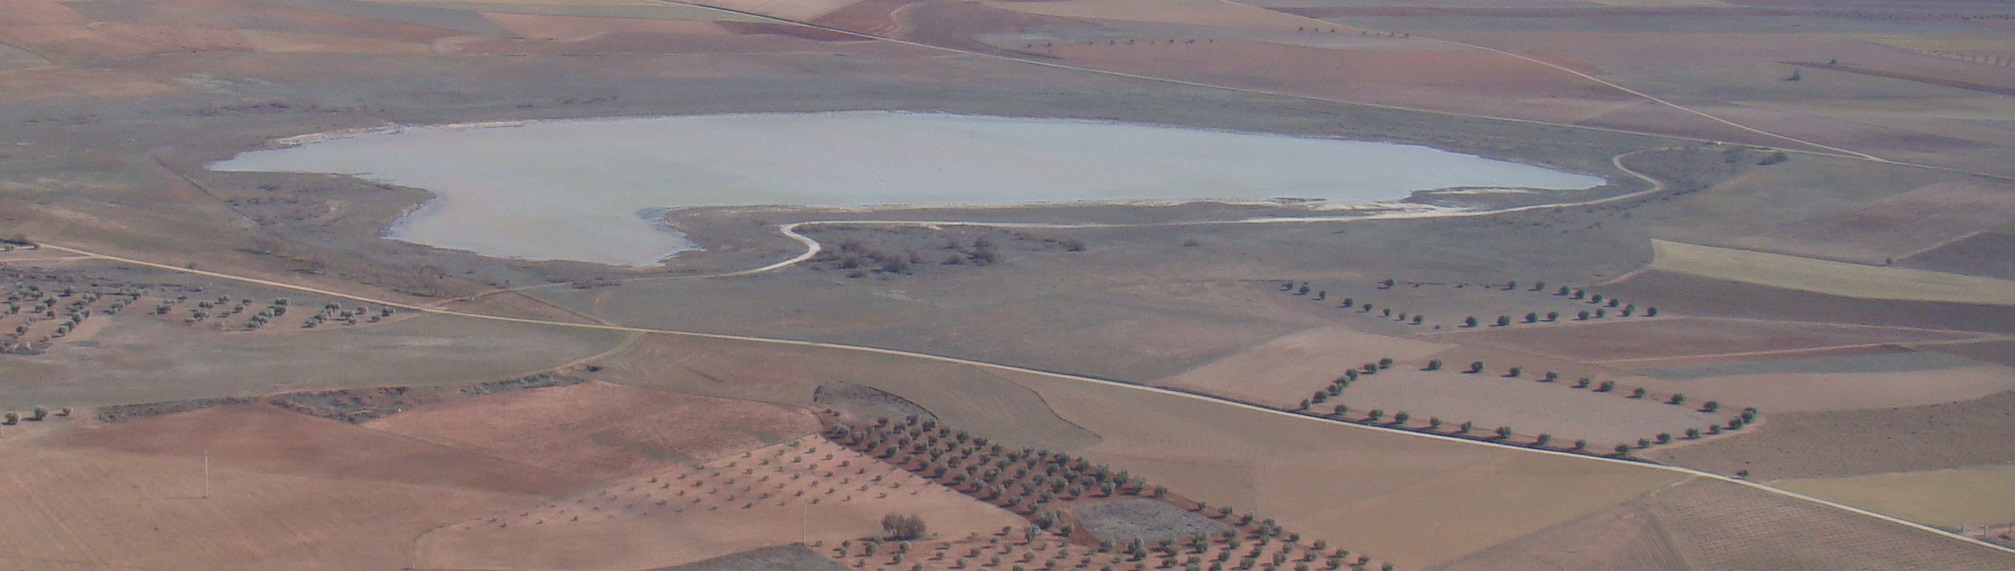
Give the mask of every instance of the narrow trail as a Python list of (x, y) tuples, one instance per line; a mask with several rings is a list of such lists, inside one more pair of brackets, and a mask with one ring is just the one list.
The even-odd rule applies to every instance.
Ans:
[(910, 351), (855, 345), (763, 337), (599, 324), (572, 323), (454, 311), (245, 276), (189, 268), (100, 253), (43, 242), (45, 248), (132, 265), (303, 292), (438, 315), (549, 327), (611, 331), (837, 350), (907, 358), (979, 368), (988, 371), (1022, 374), (1185, 399), (1292, 419), (1433, 440), (1604, 463), (1623, 464), (1745, 486), (1771, 494), (1828, 507), (2014, 555), (2015, 549), (1979, 540), (1910, 521), (1750, 481), (1688, 468), (1620, 459), (1577, 454), (1347, 422), (1289, 412), (1195, 394), (1084, 376), (1033, 369), (1018, 366)]

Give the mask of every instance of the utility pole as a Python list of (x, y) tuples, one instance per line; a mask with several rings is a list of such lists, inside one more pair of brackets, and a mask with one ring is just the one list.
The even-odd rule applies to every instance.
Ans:
[(206, 449), (203, 454), (203, 498), (207, 500), (210, 496), (210, 487), (209, 480), (210, 476), (209, 455), (209, 451)]

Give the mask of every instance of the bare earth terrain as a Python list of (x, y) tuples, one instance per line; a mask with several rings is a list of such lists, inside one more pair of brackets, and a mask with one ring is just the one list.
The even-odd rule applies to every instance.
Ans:
[[(591, 570), (1647, 569), (2015, 569), (2015, 103), (2015, 7), (1971, 0), (1166, 0), (694, 0), (8, 0), (0, 5), (0, 458), (0, 565), (18, 569)], [(1437, 188), (1374, 204), (1313, 203), (1289, 183), (1254, 200), (818, 208), (792, 204), (621, 209), (612, 216), (680, 232), (700, 248), (640, 266), (494, 257), (385, 238), (395, 226), (439, 211), (433, 190), (338, 174), (210, 171), (237, 154), (423, 125), (479, 129), (556, 119), (876, 111), (1091, 121), (1413, 145), (1589, 177), (1586, 189)], [(1090, 155), (1042, 158), (1058, 144), (998, 151), (981, 163), (1122, 185), (1159, 175)], [(818, 179), (986, 181), (911, 147), (880, 169), (833, 159)], [(745, 182), (701, 164), (651, 186), (718, 189)], [(552, 224), (512, 224), (507, 231), (533, 243), (585, 242)], [(871, 130), (816, 139), (851, 150), (894, 141)], [(597, 169), (636, 168), (645, 152), (620, 149), (589, 158)], [(1395, 160), (1359, 175), (1419, 174), (1436, 166)], [(536, 153), (503, 159), (535, 171), (571, 162)], [(432, 175), (457, 176), (453, 164), (414, 152)], [(526, 195), (591, 207), (587, 192)], [(1192, 180), (1199, 193), (1237, 181)]]

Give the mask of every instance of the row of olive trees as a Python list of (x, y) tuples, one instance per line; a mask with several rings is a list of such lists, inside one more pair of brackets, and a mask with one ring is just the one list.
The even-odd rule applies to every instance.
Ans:
[(69, 417), (72, 413), (72, 409), (65, 407), (55, 409), (53, 413), (49, 407), (35, 405), (25, 417), (19, 412), (10, 411), (0, 415), (0, 425), (16, 425), (23, 421), (42, 421), (53, 415), (59, 417)]
[[(1337, 420), (1466, 437), (1473, 435), (1477, 427), (1471, 422), (1460, 423), (1451, 431), (1444, 431), (1446, 422), (1438, 417), (1430, 417), (1423, 426), (1410, 424), (1414, 418), (1409, 412), (1399, 411), (1388, 415), (1385, 410), (1376, 408), (1365, 411), (1356, 419), (1350, 418), (1351, 408), (1345, 404), (1326, 405), (1329, 400), (1339, 397), (1344, 390), (1361, 377), (1391, 368), (1395, 363), (1391, 358), (1385, 358), (1349, 371), (1309, 398), (1301, 401), (1293, 411), (1326, 416)], [(1737, 416), (1701, 429), (1689, 428), (1682, 434), (1685, 439), (1695, 439), (1741, 429), (1754, 422), (1760, 412), (1755, 407), (1747, 407)], [(1584, 376), (1573, 383), (1573, 388), (1602, 393), (1620, 393), (1616, 382), (1608, 380), (1598, 383)], [(1634, 450), (1672, 443), (1675, 437), (1667, 432), (1638, 440)], [(1488, 440), (1510, 441), (1516, 433), (1510, 426), (1500, 426), (1483, 437)], [(1526, 445), (1539, 448), (1553, 448), (1554, 436), (1542, 432)], [(1660, 398), (1666, 405), (1683, 406), (1690, 402), (1683, 393), (1675, 393)], [(1710, 400), (1699, 405), (1696, 411), (1711, 414), (1721, 411), (1721, 403)], [(1627, 391), (1628, 398), (1645, 399), (1653, 397), (1646, 388), (1636, 387)], [(1486, 371), (1486, 362), (1479, 360), (1471, 363), (1463, 374), (1480, 374)], [(1562, 379), (1558, 372), (1548, 371), (1537, 377), (1540, 383), (1556, 383)], [(1564, 451), (1588, 453), (1588, 442), (1576, 439)], [(1438, 371), (1444, 368), (1442, 359), (1431, 359), (1422, 367), (1422, 371)], [(1520, 378), (1526, 375), (1524, 368), (1514, 366), (1508, 369), (1503, 378)], [(1626, 443), (1615, 448), (1614, 455), (1626, 455), (1633, 448)]]

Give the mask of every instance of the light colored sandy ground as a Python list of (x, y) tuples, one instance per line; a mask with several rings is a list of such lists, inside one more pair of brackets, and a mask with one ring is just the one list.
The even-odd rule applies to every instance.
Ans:
[(809, 21), (859, 2), (861, 0), (702, 0), (694, 3), (800, 21)]
[(1839, 478), (1785, 480), (1771, 483), (1778, 487), (1926, 524), (1956, 528), (1965, 525), (2015, 521), (2015, 466), (2003, 465), (1968, 469), (1899, 473)]
[(725, 35), (725, 30), (709, 22), (697, 21), (624, 19), (508, 14), (488, 14), (487, 18), (527, 38), (566, 41), (584, 40), (611, 33), (624, 33), (654, 35)]
[(1652, 268), (1704, 277), (1833, 295), (1861, 298), (2015, 305), (2015, 281), (1901, 268), (1859, 265), (1776, 254), (1653, 240), (1655, 256)]
[(391, 54), (423, 54), (429, 52), (428, 46), (424, 44), (371, 38), (363, 38), (341, 35), (249, 30), (241, 31), (253, 50), (264, 52)]
[(1808, 412), (1920, 406), (1969, 400), (2015, 389), (2015, 371), (2000, 366), (1976, 366), (1926, 371), (1804, 374), (1790, 373), (1724, 376), (1690, 380), (1640, 379), (1634, 382), (1656, 391), (1685, 393), (1722, 399), (1723, 404), (1755, 407), (1772, 412)]
[[(1674, 406), (1652, 398), (1631, 400), (1623, 390), (1605, 393), (1572, 388), (1572, 377), (1563, 377), (1559, 382), (1541, 383), (1538, 372), (1528, 372), (1521, 378), (1506, 378), (1494, 373), (1472, 375), (1447, 371), (1429, 372), (1399, 368), (1361, 379), (1324, 405), (1347, 404), (1355, 416), (1375, 407), (1390, 415), (1403, 410), (1413, 417), (1409, 425), (1422, 426), (1430, 416), (1441, 418), (1451, 426), (1466, 421), (1475, 422), (1479, 435), (1507, 425), (1518, 435), (1550, 434), (1559, 446), (1577, 439), (1587, 439), (1595, 451), (1661, 433), (1679, 435), (1689, 428), (1701, 429), (1725, 421), (1723, 414), (1699, 413), (1694, 405)], [(1711, 394), (1732, 406), (1734, 399), (1717, 393), (1688, 391), (1694, 404)], [(1639, 384), (1633, 379), (1621, 381), (1627, 386)]]
[(946, 538), (1028, 524), (1019, 517), (821, 439), (809, 438), (710, 462), (699, 469), (683, 469), (627, 480), (600, 490), (548, 504), (461, 523), (430, 532), (421, 540), (419, 563), (432, 567), (578, 570), (635, 569), (675, 565), (783, 542), (806, 540), (830, 544), (880, 533), (879, 518), (894, 511), (922, 516), (932, 532)]
[(664, 391), (596, 382), (577, 385), (517, 391), (426, 406), (364, 424), (368, 428), (468, 450), (528, 465), (595, 479), (609, 479), (663, 471), (688, 462), (705, 461), (815, 432), (818, 422), (807, 411), (770, 404), (689, 396)]
[(1038, 390), (1065, 418), (1099, 433), (1105, 441), (1083, 452), (1090, 458), (1125, 469), (1212, 505), (1226, 505), (1279, 519), (1288, 528), (1413, 569), (1454, 558), (1615, 505), (1684, 476), (1654, 470), (1568, 457), (1543, 456), (1376, 432), (1200, 402), (1185, 398), (1014, 374), (1012, 379)]
[(397, 569), (410, 565), (411, 541), (426, 529), (538, 500), (531, 496), (382, 481), (261, 473), (212, 466), (210, 499), (201, 499), (203, 466), (200, 458), (124, 454), (100, 451), (48, 449), (11, 437), (0, 449), (9, 460), (0, 464), (0, 504), (8, 515), (0, 521), (0, 562), (25, 561), (24, 569), (235, 569), (364, 570)]
[(1011, 10), (1062, 17), (1145, 22), (1246, 29), (1293, 30), (1300, 26), (1331, 25), (1318, 21), (1219, 0), (1066, 0), (1054, 2), (987, 2), (989, 6)]
[(1338, 327), (1324, 327), (1286, 335), (1182, 373), (1156, 381), (1150, 384), (1225, 396), (1240, 400), (1277, 406), (1292, 406), (1326, 386), (1349, 370), (1387, 358), (1411, 362), (1446, 348), (1441, 344), (1360, 332)]

